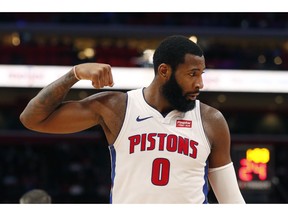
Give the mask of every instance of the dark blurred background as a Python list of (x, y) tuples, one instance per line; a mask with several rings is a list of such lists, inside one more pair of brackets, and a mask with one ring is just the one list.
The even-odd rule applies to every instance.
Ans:
[[(204, 50), (207, 69), (237, 69), (266, 71), (271, 74), (275, 71), (288, 71), (288, 13), (122, 13), (25, 13), (0, 13), (0, 65), (47, 65), (70, 66), (85, 62), (99, 62), (108, 63), (115, 67), (151, 67), (151, 62), (147, 56), (164, 37), (174, 34), (193, 35), (197, 37), (197, 42)], [(42, 188), (51, 195), (54, 203), (108, 203), (110, 186), (110, 158), (106, 141), (101, 128), (95, 127), (83, 132), (69, 135), (51, 135), (36, 133), (25, 129), (19, 121), (19, 115), (29, 101), (41, 89), (0, 87), (0, 203), (18, 203), (21, 195), (34, 188)], [(267, 92), (262, 93), (244, 92), (202, 92), (199, 99), (221, 110), (226, 118), (230, 127), (232, 139), (231, 153), (243, 195), (248, 203), (288, 203), (288, 178), (287, 167), (288, 144), (287, 93)], [(270, 161), (266, 163), (247, 162), (247, 151), (263, 149), (269, 152)], [(79, 99), (96, 92), (92, 89), (72, 89), (67, 98)], [(209, 192), (210, 203), (216, 202), (213, 192)], [(242, 168), (245, 168), (246, 175), (240, 175)], [(246, 163), (250, 163), (249, 170)]]

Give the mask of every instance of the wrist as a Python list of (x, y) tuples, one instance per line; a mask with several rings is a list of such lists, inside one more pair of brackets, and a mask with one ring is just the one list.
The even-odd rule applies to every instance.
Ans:
[(77, 73), (76, 66), (73, 66), (73, 70), (74, 76), (79, 82), (81, 80)]

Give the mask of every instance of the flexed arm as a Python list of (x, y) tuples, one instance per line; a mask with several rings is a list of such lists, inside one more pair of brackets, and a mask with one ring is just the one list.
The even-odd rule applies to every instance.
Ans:
[(67, 73), (44, 88), (30, 101), (20, 116), (20, 120), (24, 126), (32, 130), (49, 133), (70, 133), (80, 131), (90, 127), (98, 123), (100, 116), (92, 109), (92, 105), (96, 103), (89, 98), (79, 101), (69, 101), (64, 102), (65, 97), (71, 88), (78, 80), (75, 76), (74, 72), (76, 72), (76, 76), (80, 79), (91, 80), (92, 84), (95, 88), (101, 88), (105, 86), (113, 86), (113, 79), (110, 65), (106, 64), (90, 63), (86, 63), (78, 65)]

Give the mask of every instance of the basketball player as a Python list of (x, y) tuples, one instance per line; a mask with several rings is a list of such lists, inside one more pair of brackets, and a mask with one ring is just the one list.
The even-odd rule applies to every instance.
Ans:
[(22, 204), (51, 204), (52, 202), (51, 196), (45, 191), (41, 189), (34, 189), (32, 190), (31, 190), (22, 195), (19, 201), (21, 205)]
[(20, 117), (23, 124), (31, 130), (47, 133), (55, 133), (62, 134), (78, 132), (99, 124), (103, 128), (109, 145), (112, 169), (112, 186), (110, 198), (110, 203), (208, 203), (207, 196), (209, 182), (219, 203), (245, 203), (238, 186), (234, 169), (230, 154), (230, 135), (226, 121), (220, 112), (196, 99), (203, 87), (202, 75), (205, 69), (205, 61), (203, 53), (200, 47), (185, 37), (176, 35), (165, 38), (155, 51), (153, 59), (155, 74), (154, 79), (149, 86), (139, 89), (124, 92), (106, 91), (95, 94), (79, 101), (65, 101), (65, 96), (73, 85), (80, 80), (91, 80), (93, 86), (97, 89), (113, 85), (112, 69), (109, 64), (95, 63), (86, 63), (77, 65), (64, 75), (40, 91), (27, 105)]

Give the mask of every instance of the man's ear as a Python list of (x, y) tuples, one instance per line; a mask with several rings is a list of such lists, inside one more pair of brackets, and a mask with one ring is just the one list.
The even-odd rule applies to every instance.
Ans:
[(163, 77), (165, 79), (169, 78), (171, 69), (170, 68), (168, 65), (163, 63), (164, 64), (160, 64), (158, 68), (158, 72), (159, 76)]

